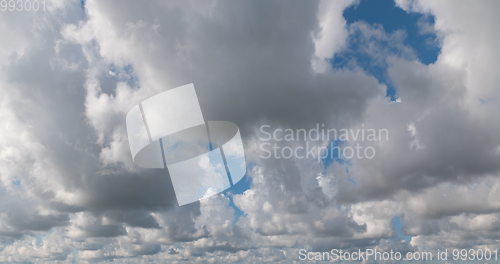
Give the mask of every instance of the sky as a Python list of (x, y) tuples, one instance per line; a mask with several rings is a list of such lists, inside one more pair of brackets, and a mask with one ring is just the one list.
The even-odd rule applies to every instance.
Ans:
[[(492, 0), (472, 1), (394, 0), (242, 1), (223, 0), (151, 1), (46, 0), (44, 10), (0, 10), (0, 263), (300, 263), (299, 250), (317, 251), (367, 249), (414, 251), (446, 249), (499, 249), (500, 236), (500, 140), (498, 72), (499, 2)], [(247, 172), (243, 179), (224, 192), (185, 206), (178, 206), (168, 173), (161, 169), (146, 169), (135, 166), (129, 148), (125, 118), (131, 108), (152, 95), (193, 82), (205, 120), (226, 120), (238, 125), (244, 144)], [(390, 130), (389, 140), (370, 143), (377, 153), (373, 159), (346, 159), (337, 148), (320, 159), (262, 158), (260, 126), (266, 125), (276, 129), (312, 129), (319, 123), (328, 128), (369, 128)], [(353, 142), (329, 140), (311, 145), (344, 148)]]

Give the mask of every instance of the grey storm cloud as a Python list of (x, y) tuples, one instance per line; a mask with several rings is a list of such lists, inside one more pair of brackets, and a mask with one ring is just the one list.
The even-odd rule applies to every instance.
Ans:
[[(498, 103), (497, 45), (499, 40), (496, 33), (498, 2), (478, 0), (462, 6), (450, 1), (396, 1), (396, 5), (408, 13), (416, 12), (435, 16), (436, 23), (425, 28), (438, 34), (441, 51), (435, 64), (424, 65), (416, 59), (411, 48), (405, 45), (403, 32), (388, 33), (381, 27), (359, 22), (347, 26), (341, 12), (355, 1), (213, 1), (68, 1), (48, 1), (45, 13), (0, 13), (0, 170), (0, 261), (63, 262), (203, 262), (288, 262), (297, 258), (297, 249), (328, 250), (332, 248), (396, 247), (408, 250), (418, 248), (498, 246), (500, 215), (499, 182), (500, 128), (497, 121)], [(167, 171), (139, 169), (133, 166), (126, 136), (125, 116), (132, 106), (152, 95), (191, 82), (195, 84), (205, 120), (230, 120), (240, 127), (245, 147), (251, 188), (240, 194), (220, 195), (178, 208)], [(336, 163), (327, 169), (315, 160), (262, 159), (259, 150), (259, 127), (263, 124), (286, 128), (313, 128), (318, 122), (336, 128), (361, 126), (390, 129), (390, 140), (376, 146), (376, 159), (355, 160), (346, 168)], [(345, 38), (360, 33), (366, 55), (387, 66), (388, 76), (398, 91), (401, 102), (390, 102), (385, 96), (385, 86), (354, 62), (344, 69), (333, 69), (328, 62), (334, 53), (347, 50)], [(402, 217), (404, 232), (412, 238), (407, 244), (399, 240), (390, 221), (396, 216)], [(373, 41), (373, 37), (391, 44), (389, 48)]]

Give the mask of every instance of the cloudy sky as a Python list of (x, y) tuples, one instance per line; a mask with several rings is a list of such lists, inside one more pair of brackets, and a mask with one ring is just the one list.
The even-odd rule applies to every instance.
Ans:
[[(1, 9), (0, 21), (0, 263), (82, 263), (89, 262), (144, 263), (254, 263), (299, 261), (298, 250), (321, 251), (334, 248), (414, 251), (461, 248), (500, 248), (500, 126), (499, 51), (500, 1), (465, 1), (403, 0), (237, 1), (228, 0), (188, 1), (84, 1), (42, 0), (45, 10), (34, 11)], [(179, 208), (166, 171), (136, 168), (131, 159), (125, 123), (126, 113), (137, 103), (164, 90), (194, 82), (205, 119), (231, 121), (239, 126), (245, 147), (247, 176), (226, 192)], [(351, 159), (331, 155), (321, 160), (262, 158), (260, 127), (265, 124), (273, 128), (314, 128), (317, 123), (329, 128), (376, 128), (390, 130), (389, 140), (372, 144), (378, 154), (372, 159)], [(348, 146), (349, 142), (313, 142)]]

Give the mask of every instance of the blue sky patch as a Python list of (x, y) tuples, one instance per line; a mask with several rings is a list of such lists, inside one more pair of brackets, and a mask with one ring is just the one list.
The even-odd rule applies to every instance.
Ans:
[(358, 183), (351, 175), (349, 171), (349, 167), (351, 166), (351, 162), (343, 157), (341, 151), (342, 147), (346, 142), (338, 139), (330, 141), (328, 145), (325, 150), (325, 153), (322, 153), (321, 163), (323, 166), (323, 173), (326, 174), (326, 170), (332, 166), (336, 163), (343, 167), (345, 170), (347, 176), (348, 174), (348, 181), (354, 184)]
[[(393, 0), (385, 0), (375, 1), (361, 0), (360, 3), (347, 8), (343, 14), (349, 30), (346, 49), (336, 54), (330, 61), (332, 66), (337, 69), (356, 66), (360, 67), (365, 71), (373, 76), (381, 83), (387, 86), (386, 96), (393, 102), (398, 98), (397, 91), (387, 74), (387, 63), (384, 59), (390, 56), (403, 57), (409, 59), (416, 59), (425, 64), (430, 64), (436, 61), (440, 51), (439, 42), (434, 30), (434, 17), (428, 14), (408, 13), (396, 6)], [(383, 37), (379, 34), (367, 34), (367, 30), (376, 33), (384, 32)]]
[[(223, 195), (228, 198), (229, 202), (229, 205), (235, 210), (234, 213), (234, 220), (236, 221), (242, 216), (246, 214), (243, 210), (242, 210), (234, 203), (233, 196), (235, 194), (242, 194), (247, 190), (251, 189), (252, 183), (252, 179), (249, 175), (245, 175), (242, 179), (223, 192)], [(248, 163), (247, 171), (251, 169), (251, 168), (256, 165), (252, 163)]]
[(363, 21), (369, 24), (373, 25), (377, 24), (383, 26), (384, 30), (391, 33), (397, 30), (404, 30), (406, 33), (405, 44), (414, 50), (420, 62), (426, 64), (430, 64), (435, 62), (440, 51), (437, 35), (433, 32), (434, 17), (428, 14), (414, 13), (408, 13), (395, 5), (394, 0), (380, 0), (376, 1), (362, 0), (358, 5), (354, 5), (348, 8), (344, 12), (344, 17), (348, 25), (358, 21)]
[(404, 231), (404, 224), (402, 219), (400, 216), (397, 216), (393, 217), (391, 222), (393, 231), (394, 232), (393, 236), (400, 241), (409, 242), (410, 242), (411, 238), (411, 236), (407, 235)]

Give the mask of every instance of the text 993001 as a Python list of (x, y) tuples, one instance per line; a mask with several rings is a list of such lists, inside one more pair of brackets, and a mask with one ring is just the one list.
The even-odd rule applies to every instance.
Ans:
[(0, 12), (31, 12), (46, 11), (46, 0), (0, 0)]

